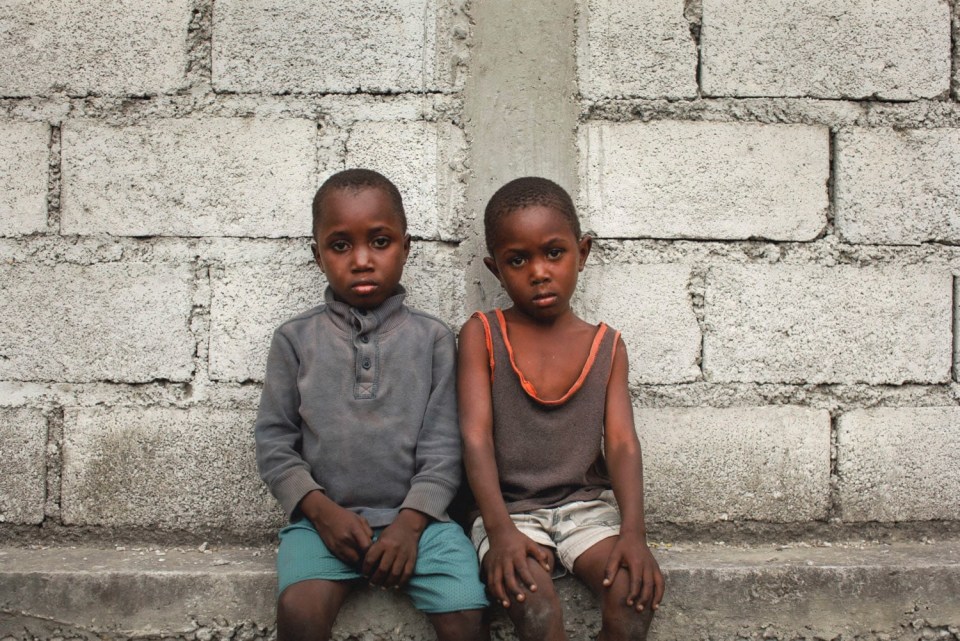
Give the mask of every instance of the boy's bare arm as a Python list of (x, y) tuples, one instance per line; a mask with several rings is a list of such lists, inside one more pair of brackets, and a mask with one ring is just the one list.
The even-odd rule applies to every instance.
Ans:
[(352, 565), (358, 564), (363, 558), (372, 541), (373, 531), (364, 518), (340, 506), (318, 489), (307, 493), (299, 503), (300, 512), (311, 521), (329, 550), (336, 556), (345, 562)]
[(493, 596), (505, 607), (510, 607), (511, 596), (522, 602), (525, 598), (523, 584), (535, 592), (536, 586), (527, 566), (527, 558), (532, 557), (546, 569), (550, 570), (550, 557), (548, 552), (517, 530), (509, 516), (500, 489), (493, 439), (493, 424), (489, 358), (483, 326), (479, 319), (472, 318), (461, 329), (458, 362), (457, 385), (461, 428), (464, 446), (464, 462), (469, 482), (478, 504), (489, 539), (490, 547), (483, 562), (488, 588)]
[(634, 425), (632, 408), (627, 381), (628, 366), (626, 348), (621, 339), (617, 345), (608, 386), (605, 410), (605, 456), (615, 495), (620, 508), (622, 521), (619, 539), (607, 562), (604, 585), (612, 585), (616, 572), (625, 567), (629, 573), (631, 584), (627, 602), (640, 610), (648, 606), (657, 609), (663, 596), (664, 584), (662, 574), (655, 559), (647, 546), (644, 516), (642, 456)]

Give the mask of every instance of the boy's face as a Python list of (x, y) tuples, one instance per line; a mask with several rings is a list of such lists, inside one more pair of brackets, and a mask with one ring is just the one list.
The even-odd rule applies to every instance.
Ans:
[(356, 308), (369, 309), (379, 305), (396, 292), (409, 251), (410, 241), (388, 195), (380, 188), (362, 188), (358, 189), (336, 189), (325, 196), (323, 204), (323, 213), (315, 231), (314, 257), (337, 298)]
[(484, 259), (486, 266), (498, 278), (519, 311), (536, 319), (547, 320), (554, 319), (570, 310), (569, 304), (576, 287), (578, 274), (584, 267), (591, 245), (589, 235), (578, 241), (566, 217), (552, 208), (538, 205), (520, 209), (509, 214), (499, 222), (492, 257)]

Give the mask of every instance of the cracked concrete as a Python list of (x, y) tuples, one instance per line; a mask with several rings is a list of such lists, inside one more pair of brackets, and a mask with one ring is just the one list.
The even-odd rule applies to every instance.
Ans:
[[(960, 580), (960, 553), (955, 542), (933, 541), (926, 544), (826, 543), (747, 547), (722, 544), (657, 546), (655, 551), (665, 572), (671, 594), (654, 621), (650, 639), (770, 639), (788, 641), (841, 638), (865, 641), (896, 641), (921, 638), (957, 639), (955, 594)], [(191, 548), (149, 546), (0, 548), (0, 555), (14, 571), (0, 571), (0, 636), (25, 641), (40, 638), (158, 639), (162, 638), (204, 641), (215, 639), (266, 639), (272, 635), (273, 556), (271, 550), (200, 545)], [(390, 593), (364, 590), (345, 607), (334, 631), (334, 639), (433, 639), (428, 623), (405, 601)], [(567, 613), (566, 626), (570, 638), (585, 639), (595, 634), (599, 621), (593, 596), (572, 579), (562, 579), (558, 588)], [(497, 611), (493, 621), (494, 639), (514, 639), (502, 611)], [(26, 595), (43, 593), (43, 599), (23, 599)], [(100, 620), (104, 610), (113, 613), (109, 621)], [(26, 610), (14, 603), (32, 603)]]

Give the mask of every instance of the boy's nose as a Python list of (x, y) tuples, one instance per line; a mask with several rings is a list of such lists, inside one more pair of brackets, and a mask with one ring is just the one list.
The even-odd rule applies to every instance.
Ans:
[(353, 270), (362, 270), (367, 269), (372, 265), (371, 256), (371, 252), (364, 248), (358, 248), (353, 253)]
[(549, 281), (549, 271), (543, 261), (532, 261), (531, 266), (531, 279), (535, 285), (544, 282)]

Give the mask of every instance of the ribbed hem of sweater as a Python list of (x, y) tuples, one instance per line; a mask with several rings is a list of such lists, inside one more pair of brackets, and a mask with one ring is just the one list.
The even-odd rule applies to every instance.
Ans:
[(400, 507), (414, 509), (423, 513), (439, 521), (449, 521), (446, 511), (454, 497), (456, 490), (445, 483), (420, 479), (412, 486), (403, 503)]
[(302, 498), (312, 490), (324, 490), (313, 478), (309, 471), (302, 468), (295, 468), (285, 477), (278, 479), (274, 486), (275, 496), (283, 508), (287, 518), (290, 519)]

